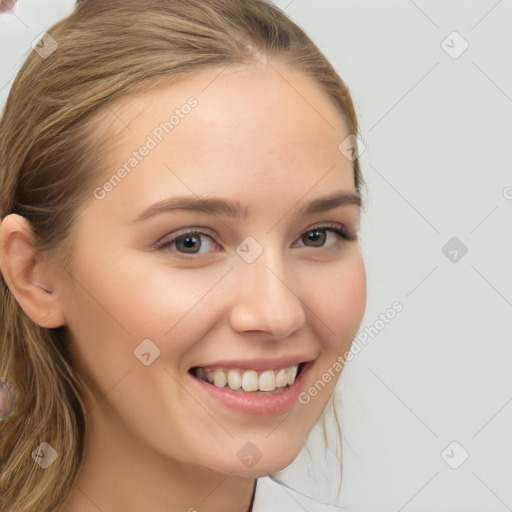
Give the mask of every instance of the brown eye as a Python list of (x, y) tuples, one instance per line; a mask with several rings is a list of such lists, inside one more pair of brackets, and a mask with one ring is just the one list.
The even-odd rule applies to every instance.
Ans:
[(199, 249), (201, 244), (200, 241), (200, 236), (194, 235), (184, 235), (175, 239), (176, 247), (180, 249), (184, 249), (184, 253), (185, 252), (195, 253), (194, 246)]
[(313, 246), (322, 247), (325, 242), (326, 237), (327, 239), (326, 231), (328, 230), (323, 230), (315, 229), (310, 231), (303, 235), (302, 240), (305, 241), (307, 240), (312, 242), (316, 245)]
[(211, 240), (210, 244), (214, 244), (211, 235), (201, 231), (187, 231), (185, 232), (181, 232), (169, 239), (165, 239), (155, 245), (156, 249), (161, 250), (169, 250), (182, 254), (186, 257), (186, 255), (197, 255), (201, 254), (199, 251), (205, 244), (206, 248), (204, 252), (208, 252), (208, 243), (204, 244), (201, 242), (202, 237)]
[[(347, 231), (342, 224), (329, 224), (325, 225), (320, 225), (312, 227), (302, 235), (301, 239), (306, 247), (316, 248), (330, 247), (326, 242), (328, 237), (327, 232), (334, 233), (338, 239), (338, 240), (329, 245), (334, 247), (342, 241), (353, 241), (357, 240), (357, 234)], [(312, 242), (312, 244), (306, 243), (307, 242)]]

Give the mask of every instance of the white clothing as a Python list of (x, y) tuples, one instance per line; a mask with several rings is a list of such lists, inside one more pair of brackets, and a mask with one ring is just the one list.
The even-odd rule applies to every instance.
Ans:
[(289, 487), (267, 476), (259, 478), (258, 477), (252, 510), (254, 512), (350, 512), (345, 508), (341, 508), (337, 506), (322, 503), (304, 495)]

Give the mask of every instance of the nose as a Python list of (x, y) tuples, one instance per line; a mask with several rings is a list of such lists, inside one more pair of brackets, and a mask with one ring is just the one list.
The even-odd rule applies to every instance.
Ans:
[(236, 332), (257, 331), (271, 334), (273, 338), (286, 338), (305, 325), (306, 318), (303, 301), (294, 289), (294, 284), (290, 267), (285, 264), (281, 258), (274, 258), (268, 257), (268, 251), (264, 251), (253, 263), (239, 262), (232, 276), (234, 280), (230, 321), (231, 326)]

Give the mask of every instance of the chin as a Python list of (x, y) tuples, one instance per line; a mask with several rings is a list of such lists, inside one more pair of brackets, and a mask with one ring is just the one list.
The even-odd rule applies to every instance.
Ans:
[(231, 459), (221, 466), (217, 463), (209, 466), (213, 470), (229, 475), (250, 478), (258, 478), (274, 474), (288, 467), (297, 457), (302, 447), (300, 446), (295, 449), (290, 449), (286, 452), (280, 451), (267, 456), (262, 454), (260, 459), (251, 465), (246, 465), (237, 459), (234, 464)]

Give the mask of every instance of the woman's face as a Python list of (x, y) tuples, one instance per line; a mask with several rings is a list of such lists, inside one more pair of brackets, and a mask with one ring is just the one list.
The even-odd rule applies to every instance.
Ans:
[[(355, 195), (353, 164), (337, 147), (349, 135), (341, 117), (314, 81), (284, 67), (230, 67), (225, 70), (207, 70), (173, 84), (128, 97), (107, 112), (118, 132), (103, 178), (88, 198), (74, 228), (76, 246), (60, 301), (71, 337), (72, 355), (94, 384), (96, 396), (88, 402), (93, 436), (108, 428), (111, 441), (127, 443), (136, 451), (143, 449), (183, 463), (204, 466), (221, 472), (253, 477), (276, 472), (293, 462), (331, 395), (340, 372), (337, 363), (349, 347), (360, 326), (366, 303), (366, 277), (358, 239), (359, 206), (350, 202), (306, 212), (307, 204), (335, 194)], [(224, 391), (191, 375), (190, 368), (222, 366), (228, 378), (230, 369), (259, 370), (240, 375), (244, 382), (270, 386), (277, 373), (262, 370), (288, 367), (303, 361), (314, 361), (288, 392), (273, 394), (268, 391)], [(209, 211), (161, 208), (143, 216), (154, 204), (186, 198), (195, 203), (206, 198), (238, 204), (241, 215), (234, 216), (224, 207)], [(357, 237), (349, 241), (335, 233), (340, 228)], [(210, 376), (222, 383), (222, 371)], [(266, 406), (254, 404), (264, 396)], [(316, 382), (317, 393), (307, 393)]]

